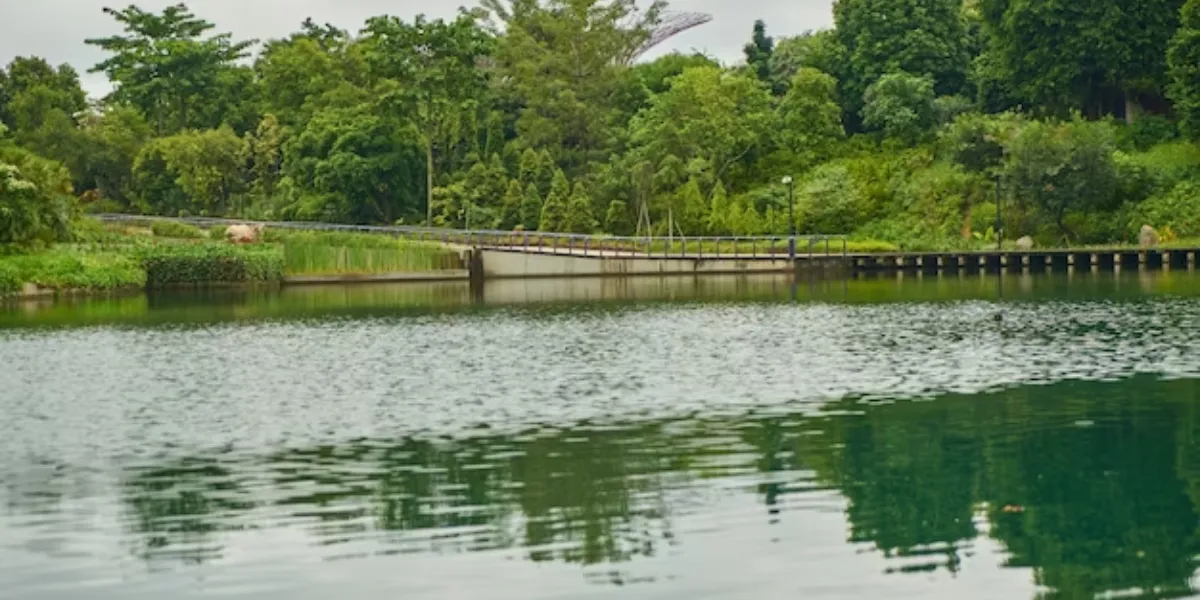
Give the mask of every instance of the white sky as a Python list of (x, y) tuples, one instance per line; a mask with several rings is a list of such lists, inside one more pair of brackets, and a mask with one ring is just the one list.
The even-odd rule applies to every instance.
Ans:
[[(68, 62), (79, 70), (86, 90), (93, 95), (104, 94), (110, 88), (102, 74), (87, 74), (86, 70), (104, 58), (102, 53), (83, 43), (84, 38), (105, 36), (120, 32), (119, 28), (111, 18), (101, 12), (105, 6), (120, 8), (131, 2), (143, 9), (158, 11), (181, 0), (0, 0), (0, 66), (6, 65), (16, 56), (40, 55), (54, 64)], [(216, 32), (232, 32), (236, 39), (267, 39), (283, 37), (296, 30), (306, 17), (356, 32), (368, 17), (385, 14), (408, 18), (422, 12), (432, 17), (452, 17), (462, 3), (474, 4), (472, 0), (193, 0), (187, 3), (194, 13), (216, 24)], [(706, 52), (726, 62), (735, 62), (741, 58), (741, 48), (749, 40), (755, 19), (765, 19), (770, 35), (780, 37), (832, 26), (831, 0), (673, 0), (671, 10), (704, 12), (714, 15), (713, 22), (675, 37), (658, 48), (652, 55), (673, 50)]]

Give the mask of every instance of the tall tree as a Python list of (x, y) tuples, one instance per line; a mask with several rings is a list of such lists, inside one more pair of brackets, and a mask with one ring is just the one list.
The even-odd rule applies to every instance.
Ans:
[(315, 220), (320, 219), (361, 223), (390, 223), (424, 213), (424, 190), (421, 184), (424, 165), (420, 134), (413, 125), (368, 105), (345, 108), (331, 108), (318, 113), (298, 135), (284, 144), (285, 173), (300, 193), (288, 212), (298, 218)]
[(937, 117), (932, 79), (928, 76), (920, 77), (904, 73), (892, 73), (882, 77), (868, 89), (864, 97), (863, 124), (869, 128), (882, 131), (888, 137), (898, 139), (910, 145), (915, 144), (931, 134)]
[(119, 10), (105, 7), (104, 11), (123, 26), (125, 34), (84, 40), (86, 44), (96, 46), (112, 55), (96, 65), (89, 72), (104, 72), (116, 87), (108, 99), (118, 102), (127, 102), (141, 109), (151, 120), (160, 136), (188, 128), (211, 128), (220, 125), (227, 113), (235, 111), (250, 90), (245, 87), (246, 79), (230, 72), (236, 70), (235, 62), (246, 57), (253, 41), (234, 42), (229, 33), (204, 37), (215, 25), (197, 17), (183, 4), (166, 7), (160, 15), (144, 11), (134, 6)]
[(75, 175), (77, 189), (83, 191), (94, 190), (99, 199), (111, 201), (113, 210), (142, 209), (135, 206), (136, 194), (133, 171), (134, 163), (143, 146), (151, 139), (153, 132), (141, 112), (131, 106), (110, 106), (101, 114), (90, 115), (82, 121), (81, 162), (71, 167), (80, 169)]
[(779, 105), (780, 124), (778, 134), (781, 144), (799, 159), (804, 169), (832, 156), (834, 145), (845, 137), (841, 107), (836, 103), (837, 81), (829, 75), (812, 68), (805, 67), (800, 69), (792, 79), (787, 92)]
[(567, 233), (589, 234), (594, 233), (598, 225), (594, 212), (593, 202), (582, 182), (576, 182), (566, 207), (566, 214), (561, 226), (561, 231)]
[[(633, 120), (631, 135), (635, 154), (658, 165), (668, 157), (674, 157), (684, 169), (704, 174), (706, 194), (717, 180), (728, 181), (727, 175), (754, 150), (768, 140), (775, 127), (775, 115), (771, 109), (771, 95), (762, 83), (748, 77), (727, 73), (715, 68), (699, 67), (687, 69), (674, 80), (670, 90), (653, 98), (651, 105)], [(687, 179), (683, 177), (664, 186), (672, 190)]]
[(551, 232), (561, 231), (567, 219), (568, 204), (571, 191), (569, 182), (564, 172), (560, 169), (556, 171), (549, 193), (543, 205), (539, 223), (539, 230)]
[(1182, 0), (1140, 0), (1136, 2), (1075, 2), (1068, 0), (979, 0), (989, 64), (998, 71), (996, 76), (1009, 81), (1020, 98), (1044, 112), (1063, 115), (1072, 109), (1085, 111), (1088, 115), (1121, 114), (1133, 121), (1143, 103), (1159, 104), (1166, 85), (1166, 46), (1178, 26)]
[(521, 146), (550, 149), (555, 163), (565, 167), (573, 177), (582, 174), (589, 161), (605, 159), (616, 136), (613, 125), (621, 120), (620, 99), (614, 92), (625, 81), (626, 64), (658, 24), (664, 3), (655, 1), (646, 11), (639, 11), (633, 0), (483, 0), (482, 4), (491, 14), (490, 22), (497, 34), (503, 31), (496, 53), (497, 90), (516, 110), (517, 141)]
[(47, 118), (50, 111), (56, 110), (70, 117), (87, 108), (86, 95), (81, 86), (77, 72), (69, 65), (63, 64), (56, 68), (40, 57), (17, 57), (4, 69), (0, 69), (0, 121), (16, 132), (35, 129)]
[(1184, 134), (1195, 141), (1200, 141), (1200, 0), (1188, 0), (1181, 10), (1181, 24), (1170, 44), (1168, 54), (1170, 82), (1169, 94), (1172, 100)]
[(843, 78), (847, 72), (846, 59), (846, 50), (839, 40), (834, 29), (811, 32), (779, 40), (770, 59), (771, 80), (776, 89), (788, 89), (794, 76), (803, 68), (814, 68), (837, 79)]
[(755, 20), (751, 42), (745, 45), (743, 51), (748, 67), (760, 81), (771, 84), (771, 60), (775, 47), (775, 40), (766, 34), (766, 26), (763, 20)]
[(247, 148), (249, 155), (250, 174), (253, 180), (252, 187), (256, 194), (263, 197), (270, 197), (274, 195), (281, 176), (283, 135), (279, 122), (273, 114), (266, 114), (258, 125), (253, 135), (249, 137)]
[(960, 13), (963, 0), (836, 0), (834, 8), (837, 37), (847, 51), (848, 69), (841, 82), (845, 89), (846, 109), (852, 115), (857, 115), (867, 88), (885, 74), (899, 72), (932, 77), (937, 95), (956, 94), (963, 90), (966, 83), (970, 57), (967, 52), (968, 42)]
[(331, 27), (319, 28), (309, 20), (305, 22), (303, 30), (283, 39), (267, 41), (254, 65), (262, 95), (263, 112), (275, 114), (283, 125), (295, 126), (304, 124), (319, 107), (321, 98), (342, 86), (362, 88), (367, 86), (366, 66), (361, 46), (354, 44), (349, 32)]
[(522, 199), (519, 213), (520, 223), (523, 229), (527, 231), (537, 231), (542, 211), (542, 201), (537, 187), (533, 182), (526, 185)]
[(432, 225), (432, 192), (435, 175), (435, 144), (447, 137), (447, 133), (462, 121), (463, 113), (473, 111), (486, 89), (486, 72), (478, 67), (479, 63), (492, 53), (493, 40), (486, 30), (481, 28), (474, 14), (462, 11), (454, 21), (448, 22), (440, 19), (429, 21), (419, 14), (410, 24), (394, 17), (377, 17), (369, 20), (363, 32), (365, 57), (373, 77), (393, 80), (397, 85), (390, 89), (386, 101), (401, 114), (406, 115), (416, 123), (422, 135), (426, 156), (426, 192), (427, 224)]

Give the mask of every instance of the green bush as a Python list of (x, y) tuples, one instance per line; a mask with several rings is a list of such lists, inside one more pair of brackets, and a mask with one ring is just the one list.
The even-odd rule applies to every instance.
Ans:
[(796, 189), (796, 216), (799, 229), (805, 233), (842, 234), (851, 231), (858, 224), (864, 221), (869, 209), (866, 193), (847, 167), (837, 162), (818, 166)]
[(1137, 233), (1143, 225), (1150, 225), (1160, 230), (1167, 237), (1189, 237), (1200, 236), (1200, 180), (1188, 180), (1180, 183), (1168, 192), (1157, 195), (1136, 206), (1131, 212), (1128, 222), (1128, 232), (1132, 239), (1137, 239)]
[(215, 244), (179, 244), (154, 246), (141, 252), (141, 263), (146, 273), (147, 288), (157, 288), (177, 286), (234, 283), (277, 282), (282, 279), (284, 260), (278, 248), (265, 246), (253, 247), (243, 247)]
[(1138, 150), (1145, 150), (1157, 145), (1178, 139), (1180, 135), (1179, 128), (1171, 119), (1156, 115), (1142, 115), (1132, 125), (1124, 126), (1119, 129), (1119, 141), (1123, 147), (1131, 147)]
[(208, 237), (207, 233), (199, 228), (186, 223), (171, 221), (153, 221), (151, 225), (151, 229), (154, 235), (158, 237), (182, 239), (203, 239)]
[(1190, 142), (1181, 141), (1158, 145), (1144, 152), (1115, 153), (1115, 158), (1123, 178), (1141, 179), (1143, 188), (1150, 191), (1140, 198), (1128, 198), (1134, 201), (1139, 201), (1155, 194), (1168, 191), (1183, 181), (1200, 176), (1200, 147)]
[[(963, 230), (969, 226), (972, 232), (994, 226), (994, 185), (983, 175), (969, 172), (957, 165), (950, 163), (938, 163), (926, 168), (918, 170), (899, 180), (895, 190), (892, 204), (893, 210), (905, 213), (920, 223), (918, 234), (938, 236), (950, 242), (963, 237)], [(992, 204), (992, 211), (980, 211), (981, 221), (976, 222), (975, 208), (985, 204)]]
[(79, 210), (72, 191), (70, 174), (61, 164), (41, 158), (19, 148), (0, 146), (0, 245), (7, 244), (27, 247), (48, 245), (56, 241), (70, 240), (72, 222)]

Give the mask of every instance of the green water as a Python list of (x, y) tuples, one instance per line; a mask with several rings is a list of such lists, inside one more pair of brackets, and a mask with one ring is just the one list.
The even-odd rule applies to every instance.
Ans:
[(1010, 277), (914, 278), (792, 284), (779, 278), (518, 282), (488, 286), (481, 295), (457, 284), (324, 288), (9, 305), (0, 318), (0, 598), (28, 598), (981, 598), (1189, 597), (1194, 596), (1200, 536), (1200, 278), (1178, 273), (1137, 276)]

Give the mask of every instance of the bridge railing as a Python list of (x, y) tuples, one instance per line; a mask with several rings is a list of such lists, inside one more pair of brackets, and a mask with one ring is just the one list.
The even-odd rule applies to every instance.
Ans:
[(203, 227), (238, 224), (262, 225), (266, 227), (298, 230), (372, 233), (419, 241), (530, 253), (590, 256), (627, 256), (661, 258), (772, 258), (836, 256), (845, 257), (848, 253), (848, 240), (844, 235), (752, 236), (708, 236), (686, 237), (617, 236), (539, 232), (485, 230), (462, 230), (413, 226), (379, 226), (302, 222), (240, 220), (208, 217), (168, 217), (114, 214), (92, 215), (104, 221), (134, 223), (161, 221), (177, 221)]
[(844, 236), (797, 236), (794, 241), (788, 236), (727, 236), (659, 237), (608, 236), (535, 232), (474, 231), (470, 232), (441, 230), (414, 233), (415, 238), (474, 247), (530, 253), (588, 256), (627, 256), (661, 258), (786, 258), (793, 254), (798, 257), (846, 256), (848, 242)]

